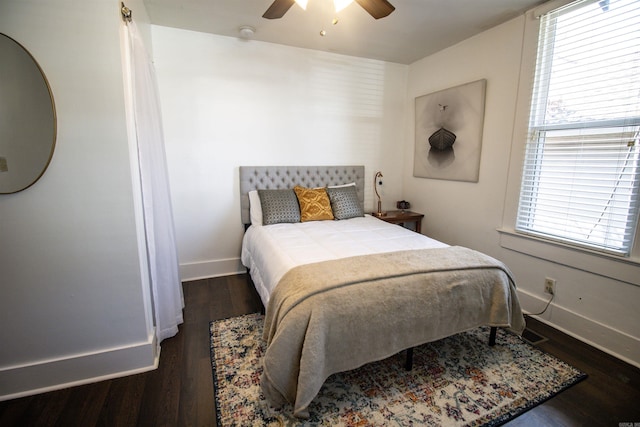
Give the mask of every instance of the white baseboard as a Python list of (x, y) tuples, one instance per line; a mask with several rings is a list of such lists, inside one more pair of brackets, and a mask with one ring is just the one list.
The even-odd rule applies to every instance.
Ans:
[[(584, 342), (630, 364), (640, 368), (640, 339), (569, 310), (552, 303), (543, 315), (533, 317), (548, 325)], [(522, 289), (518, 289), (518, 296), (522, 307), (539, 307), (541, 312), (547, 301)]]
[(16, 366), (0, 368), (0, 401), (12, 399), (115, 378), (121, 377), (152, 370), (157, 368), (159, 359), (160, 349), (154, 337), (149, 337), (148, 341), (117, 348), (112, 348), (90, 353), (71, 355), (67, 357), (42, 361)]
[(180, 275), (181, 281), (188, 281), (214, 277), (226, 276), (231, 275), (245, 273), (246, 269), (242, 264), (239, 258), (232, 258), (230, 259), (224, 259), (180, 264)]

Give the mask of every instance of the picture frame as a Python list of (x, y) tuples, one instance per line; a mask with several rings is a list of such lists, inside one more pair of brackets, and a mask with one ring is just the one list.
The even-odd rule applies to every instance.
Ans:
[(486, 78), (435, 92), (415, 98), (415, 144), (413, 177), (474, 182), (478, 182), (482, 143), (486, 87)]

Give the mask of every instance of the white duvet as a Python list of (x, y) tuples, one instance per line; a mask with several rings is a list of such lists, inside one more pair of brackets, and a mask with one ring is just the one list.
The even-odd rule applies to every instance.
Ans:
[(448, 245), (399, 226), (382, 221), (369, 215), (362, 217), (336, 221), (317, 221), (289, 224), (275, 224), (263, 226), (251, 226), (246, 232), (243, 239), (241, 258), (243, 265), (250, 269), (250, 274), (263, 303), (266, 308), (272, 290), (287, 271), (295, 266), (334, 259), (377, 253), (392, 252), (411, 249), (420, 249), (444, 247)]

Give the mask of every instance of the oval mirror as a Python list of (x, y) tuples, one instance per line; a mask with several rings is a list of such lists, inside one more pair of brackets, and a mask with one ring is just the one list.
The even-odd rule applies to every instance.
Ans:
[(54, 102), (47, 79), (36, 61), (26, 49), (12, 38), (0, 33), (0, 194), (14, 193), (28, 188), (40, 178), (48, 166), (54, 151), (56, 136), (56, 119)]

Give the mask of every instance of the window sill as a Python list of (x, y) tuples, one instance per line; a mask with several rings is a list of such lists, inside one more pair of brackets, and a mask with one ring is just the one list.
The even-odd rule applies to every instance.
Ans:
[(540, 238), (515, 232), (515, 230), (503, 228), (497, 230), (500, 234), (500, 245), (504, 248), (559, 264), (624, 282), (640, 287), (640, 259), (614, 256), (587, 250)]

